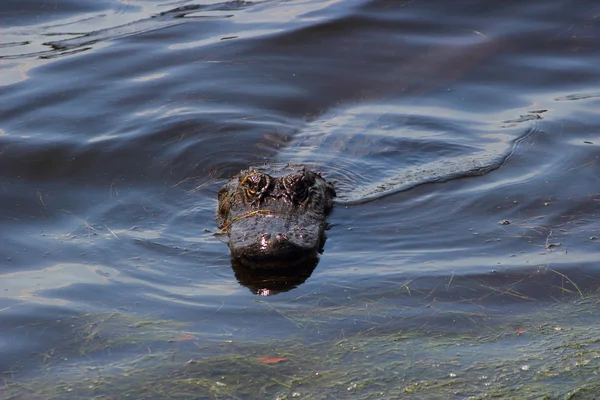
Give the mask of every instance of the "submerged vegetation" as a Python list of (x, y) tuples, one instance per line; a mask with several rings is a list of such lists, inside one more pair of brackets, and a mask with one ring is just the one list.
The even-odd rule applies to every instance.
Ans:
[[(346, 305), (322, 305), (309, 308), (277, 310), (281, 316), (299, 328), (300, 336), (274, 340), (236, 342), (229, 337), (210, 336), (178, 322), (137, 317), (121, 313), (105, 315), (86, 315), (56, 323), (68, 324), (71, 334), (58, 346), (36, 356), (40, 366), (36, 376), (22, 377), (18, 371), (4, 371), (0, 397), (7, 400), (120, 399), (342, 399), (428, 399), (440, 398), (589, 399), (600, 393), (600, 326), (597, 319), (600, 295), (558, 271), (546, 270), (534, 279), (559, 278), (563, 285), (549, 285), (551, 301), (537, 301), (516, 291), (516, 281), (503, 288), (486, 289), (490, 294), (514, 301), (506, 308), (497, 300), (487, 307), (480, 296), (443, 303), (443, 294), (448, 292), (449, 285), (421, 295), (414, 280), (397, 286), (395, 293), (378, 293), (370, 298), (358, 297)], [(393, 311), (392, 296), (418, 298), (422, 306)], [(459, 277), (453, 277), (451, 284), (464, 287)], [(475, 309), (461, 308), (461, 304), (475, 305)], [(534, 302), (536, 307), (526, 307), (527, 302)], [(341, 321), (344, 329), (336, 328)]]

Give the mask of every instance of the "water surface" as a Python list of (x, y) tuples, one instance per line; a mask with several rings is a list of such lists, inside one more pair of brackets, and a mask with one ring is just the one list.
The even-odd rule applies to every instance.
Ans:
[[(73, 334), (73, 328), (55, 321), (114, 312), (186, 323), (189, 330), (216, 341), (329, 340), (373, 328), (422, 329), (422, 336), (480, 328), (470, 320), (455, 318), (457, 314), (485, 311), (489, 324), (506, 322), (506, 315), (522, 315), (595, 292), (598, 285), (598, 145), (600, 93), (600, 7), (593, 1), (454, 1), (262, 1), (256, 2), (11, 0), (0, 3), (0, 365), (15, 383), (43, 374), (49, 352)], [(216, 191), (229, 177), (251, 165), (290, 163), (307, 164), (335, 182), (338, 194), (324, 253), (312, 274), (274, 292), (232, 270), (225, 238), (216, 234)], [(345, 309), (344, 317), (313, 324), (291, 323), (288, 313), (321, 309)], [(472, 356), (474, 360), (508, 347), (495, 342)], [(79, 358), (61, 357), (52, 362), (77, 368)], [(364, 303), (388, 309), (372, 317)], [(129, 349), (113, 350), (111, 360), (127, 357)], [(91, 358), (100, 365), (108, 354), (100, 351)]]

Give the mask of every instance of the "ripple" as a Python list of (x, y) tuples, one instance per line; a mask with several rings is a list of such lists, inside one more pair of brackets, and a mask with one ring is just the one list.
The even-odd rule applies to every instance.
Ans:
[[(342, 204), (358, 204), (412, 188), (426, 183), (443, 182), (457, 178), (482, 175), (500, 167), (514, 152), (522, 142), (532, 140), (536, 133), (536, 129), (524, 129), (517, 123), (540, 119), (538, 114), (512, 121), (511, 130), (505, 125), (500, 129), (496, 123), (475, 128), (466, 115), (460, 120), (458, 112), (447, 116), (439, 109), (412, 108), (405, 106), (370, 107), (359, 106), (336, 110), (307, 125), (294, 141), (277, 156), (280, 163), (286, 160), (297, 163), (309, 162), (310, 166), (322, 170), (327, 178), (334, 181)], [(478, 136), (479, 140), (476, 144), (468, 138)]]
[(600, 97), (600, 93), (582, 93), (578, 94), (572, 94), (554, 98), (557, 101), (571, 101), (584, 100), (596, 98)]
[(54, 296), (45, 296), (45, 292), (56, 290), (76, 284), (82, 284), (105, 285), (109, 284), (112, 278), (120, 273), (116, 270), (107, 266), (78, 264), (72, 263), (66, 263), (50, 266), (40, 270), (0, 274), (0, 297), (5, 298), (49, 305), (49, 304), (66, 306), (71, 304), (68, 301), (59, 299)]

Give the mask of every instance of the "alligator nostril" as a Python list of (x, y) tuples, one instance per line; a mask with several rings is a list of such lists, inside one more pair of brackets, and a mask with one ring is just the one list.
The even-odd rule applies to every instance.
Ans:
[(263, 233), (260, 237), (260, 248), (263, 250), (277, 250), (287, 246), (290, 239), (288, 235), (283, 233), (278, 233), (274, 235), (267, 233)]
[(264, 233), (266, 234), (262, 234), (260, 240), (260, 248), (264, 250), (270, 247), (271, 247), (271, 241), (272, 243), (271, 236), (269, 233)]

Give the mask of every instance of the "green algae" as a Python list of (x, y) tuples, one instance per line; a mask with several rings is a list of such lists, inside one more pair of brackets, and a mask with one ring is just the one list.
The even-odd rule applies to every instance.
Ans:
[[(179, 322), (134, 316), (123, 313), (87, 315), (61, 322), (70, 324), (72, 336), (38, 356), (41, 367), (35, 377), (20, 377), (18, 373), (5, 374), (0, 389), (0, 398), (13, 400), (128, 399), (386, 399), (592, 399), (600, 389), (600, 323), (597, 319), (600, 297), (597, 292), (577, 290), (570, 297), (559, 287), (562, 297), (553, 302), (543, 302), (519, 312), (505, 314), (502, 308), (483, 307), (478, 311), (427, 305), (422, 310), (438, 307), (430, 317), (450, 317), (454, 325), (429, 324), (427, 315), (413, 321), (398, 308), (391, 312), (388, 292), (377, 301), (357, 297), (345, 306), (321, 304), (317, 299), (314, 307), (276, 309), (282, 318), (298, 329), (298, 336), (260, 341), (240, 341), (196, 331)], [(417, 296), (417, 290), (407, 291), (408, 286), (397, 290), (399, 296)], [(355, 330), (348, 330), (349, 320), (360, 321)], [(372, 316), (384, 317), (387, 323), (377, 323)], [(277, 306), (264, 302), (266, 308), (273, 309)], [(366, 317), (364, 308), (366, 303), (370, 313)]]

